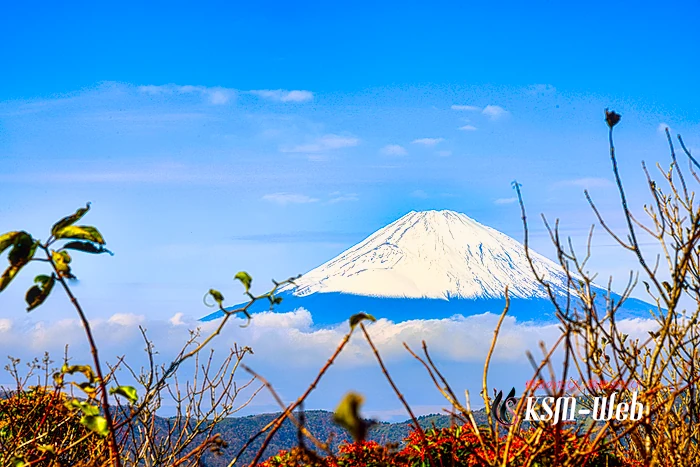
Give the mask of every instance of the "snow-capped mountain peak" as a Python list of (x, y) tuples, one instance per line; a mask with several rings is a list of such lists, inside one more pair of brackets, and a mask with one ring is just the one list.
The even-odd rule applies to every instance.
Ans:
[[(536, 280), (526, 257), (524, 247), (517, 241), (460, 213), (445, 210), (435, 211), (410, 212), (324, 264), (310, 271), (297, 280), (297, 288), (292, 291), (295, 296), (302, 297), (310, 294), (335, 292), (365, 296), (415, 298), (502, 298), (507, 284), (511, 298), (545, 298), (545, 292)], [(566, 289), (566, 277), (561, 267), (543, 256), (531, 251), (531, 256), (538, 271), (558, 292)]]

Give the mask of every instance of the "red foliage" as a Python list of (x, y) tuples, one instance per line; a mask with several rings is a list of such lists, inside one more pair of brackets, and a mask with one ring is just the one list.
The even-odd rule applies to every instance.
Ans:
[[(433, 465), (437, 467), (479, 467), (500, 464), (506, 451), (507, 437), (503, 435), (494, 441), (483, 434), (480, 441), (476, 431), (470, 426), (456, 426), (451, 428), (430, 429), (425, 432), (425, 441), (419, 432), (413, 431), (404, 441), (402, 449), (396, 451), (372, 441), (341, 445), (337, 457), (321, 457), (298, 448), (281, 452), (262, 463), (259, 467), (295, 467), (300, 466), (325, 467), (368, 467), (373, 466), (426, 467)], [(565, 429), (556, 434), (548, 432), (535, 439), (536, 433), (534, 428), (522, 431), (511, 439), (508, 451), (508, 466), (522, 466), (529, 460), (535, 460), (540, 467), (554, 467), (574, 458), (578, 458), (577, 467), (642, 467), (641, 463), (616, 457), (608, 453), (592, 449), (587, 438)]]

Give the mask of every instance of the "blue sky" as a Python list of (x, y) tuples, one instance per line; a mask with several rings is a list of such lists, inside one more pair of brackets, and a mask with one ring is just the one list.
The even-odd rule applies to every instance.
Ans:
[[(0, 231), (27, 229), (41, 238), (55, 220), (91, 200), (94, 209), (85, 220), (99, 226), (115, 256), (76, 259), (77, 293), (91, 315), (103, 320), (120, 313), (166, 322), (178, 313), (195, 318), (208, 312), (200, 303), (203, 292), (214, 286), (235, 297), (232, 275), (241, 268), (251, 272), (258, 287), (319, 265), (410, 210), (454, 209), (521, 240), (523, 235), (510, 181), (521, 181), (532, 220), (541, 212), (562, 219), (563, 230), (580, 245), (594, 219), (581, 192), (588, 187), (614, 228), (623, 227), (609, 164), (603, 108), (612, 107), (624, 116), (616, 132), (621, 168), (634, 207), (647, 201), (640, 161), (668, 163), (668, 150), (659, 126), (665, 124), (683, 135), (691, 148), (700, 148), (700, 94), (696, 93), (700, 44), (694, 22), (700, 9), (696, 2), (588, 2), (585, 6), (547, 2), (384, 3), (211, 3), (85, 4), (4, 5), (0, 20)], [(27, 271), (0, 298), (0, 316), (16, 324), (73, 317), (64, 297), (56, 296), (27, 318), (22, 297), (33, 276)], [(603, 236), (596, 236), (592, 269), (625, 279), (634, 262)], [(533, 248), (553, 257), (540, 222), (533, 225)]]

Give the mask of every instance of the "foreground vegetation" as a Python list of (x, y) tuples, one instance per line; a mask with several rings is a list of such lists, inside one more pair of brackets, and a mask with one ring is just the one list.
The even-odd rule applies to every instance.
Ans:
[[(137, 371), (124, 362), (106, 369), (102, 364), (87, 316), (71, 290), (72, 258), (68, 251), (95, 254), (107, 253), (104, 239), (96, 227), (76, 225), (89, 210), (89, 205), (56, 223), (45, 243), (23, 231), (0, 235), (0, 253), (9, 250), (7, 268), (0, 278), (0, 293), (30, 261), (46, 263), (47, 273), (37, 276), (26, 297), (29, 311), (39, 307), (57, 284), (65, 293), (79, 316), (92, 353), (89, 364), (65, 365), (52, 372), (48, 358), (30, 365), (30, 373), (44, 374), (43, 383), (30, 387), (13, 360), (8, 367), (18, 384), (7, 390), (0, 404), (0, 464), (17, 466), (54, 465), (201, 465), (207, 451), (224, 455), (228, 463), (273, 466), (311, 465), (322, 466), (398, 465), (403, 466), (645, 466), (700, 465), (700, 420), (698, 416), (698, 321), (700, 298), (700, 206), (696, 203), (694, 187), (700, 185), (700, 165), (678, 136), (688, 169), (683, 170), (676, 156), (674, 143), (667, 129), (671, 158), (670, 169), (661, 171), (661, 181), (655, 181), (644, 166), (652, 202), (643, 208), (650, 219), (644, 224), (629, 209), (617, 163), (612, 133), (621, 116), (606, 110), (605, 119), (609, 129), (610, 157), (627, 230), (625, 235), (616, 234), (602, 217), (588, 192), (584, 192), (602, 228), (638, 261), (656, 325), (647, 340), (631, 339), (619, 329), (615, 315), (638, 281), (632, 275), (620, 301), (607, 300), (602, 310), (592, 288), (594, 277), (586, 268), (591, 245), (581, 257), (570, 243), (560, 237), (558, 221), (552, 225), (542, 216), (568, 279), (569, 300), (557, 301), (551, 287), (532, 265), (533, 274), (549, 294), (562, 333), (551, 349), (541, 343), (541, 358), (528, 353), (534, 376), (553, 398), (566, 395), (557, 381), (581, 380), (580, 393), (590, 397), (618, 394), (618, 401), (629, 401), (634, 389), (646, 410), (641, 420), (610, 420), (602, 424), (533, 423), (527, 427), (517, 422), (504, 429), (495, 421), (488, 383), (490, 361), (508, 305), (504, 308), (484, 365), (481, 396), (485, 407), (484, 420), (477, 420), (468, 396), (458, 397), (435, 364), (425, 343), (420, 352), (403, 344), (445, 399), (450, 413), (450, 427), (427, 429), (418, 420), (393, 380), (371, 338), (368, 325), (375, 317), (361, 313), (350, 317), (349, 330), (303, 394), (291, 404), (283, 403), (270, 383), (243, 362), (252, 349), (235, 347), (219, 368), (202, 352), (234, 315), (251, 318), (247, 310), (255, 302), (266, 299), (272, 308), (281, 301), (275, 291), (295, 278), (277, 284), (264, 295), (250, 293), (252, 278), (244, 272), (236, 274), (250, 301), (238, 310), (226, 309), (221, 291), (209, 290), (205, 301), (225, 313), (217, 329), (203, 337), (196, 330), (173, 361), (166, 365), (155, 364), (153, 345), (142, 329), (150, 366)], [(302, 406), (356, 333), (368, 342), (386, 379), (410, 418), (413, 431), (398, 445), (369, 441), (372, 424), (361, 417), (362, 396), (350, 392), (339, 404), (333, 420), (351, 436), (352, 442), (339, 444), (320, 436), (308, 422)], [(234, 454), (226, 451), (229, 441), (219, 432), (226, 419), (247, 405), (260, 390), (269, 390), (283, 411), (254, 433)], [(285, 423), (294, 427), (297, 437), (296, 448), (269, 457), (268, 452)], [(195, 361), (198, 375), (184, 387), (177, 381), (177, 370), (187, 360)], [(156, 414), (166, 396), (175, 399), (177, 415), (163, 424)], [(650, 261), (639, 248), (641, 236), (656, 241), (663, 254)], [(535, 392), (530, 386), (519, 399), (511, 399), (515, 421), (523, 419), (526, 398)], [(526, 250), (528, 254), (528, 223), (520, 184), (513, 182), (521, 206)], [(119, 384), (116, 369), (126, 367), (136, 385)], [(554, 356), (562, 357), (564, 363), (555, 369)], [(241, 369), (248, 375), (237, 383)]]

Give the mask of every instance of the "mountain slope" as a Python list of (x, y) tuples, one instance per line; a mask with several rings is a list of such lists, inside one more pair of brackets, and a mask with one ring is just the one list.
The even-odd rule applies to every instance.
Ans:
[[(550, 322), (555, 319), (554, 309), (544, 288), (537, 282), (527, 258), (524, 246), (515, 240), (460, 213), (449, 211), (412, 211), (331, 260), (308, 272), (296, 281), (296, 287), (289, 285), (280, 291), (284, 301), (277, 311), (290, 311), (302, 307), (310, 311), (316, 324), (331, 324), (344, 320), (352, 314), (362, 311), (396, 321), (416, 319), (447, 318), (457, 315), (467, 316), (490, 312), (500, 314), (505, 304), (504, 290), (508, 285), (511, 302), (510, 313), (520, 320)], [(558, 264), (530, 250), (530, 257), (538, 274), (550, 284), (558, 302), (567, 299), (567, 276)], [(649, 305), (639, 300), (627, 300), (621, 317), (629, 316), (648, 317)], [(605, 291), (597, 287), (596, 292), (603, 310)], [(222, 317), (221, 311), (202, 318), (205, 321)], [(254, 308), (250, 311), (263, 311), (264, 307)]]
[[(512, 298), (546, 298), (545, 292), (536, 281), (526, 257), (524, 247), (511, 238), (462, 214), (449, 211), (414, 212), (404, 216), (328, 262), (302, 276), (297, 282), (296, 296), (304, 296), (315, 293), (337, 292), (360, 295), (388, 297), (448, 299), (453, 298), (502, 298), (507, 284)], [(539, 254), (530, 252), (537, 271), (561, 294), (565, 289), (566, 277), (559, 266)]]

